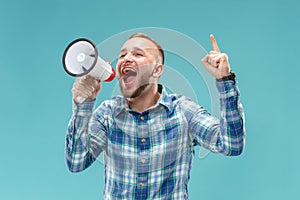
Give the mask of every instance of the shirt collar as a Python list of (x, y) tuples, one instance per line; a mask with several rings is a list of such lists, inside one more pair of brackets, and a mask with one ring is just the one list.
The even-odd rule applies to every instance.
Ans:
[[(158, 84), (158, 92), (162, 94), (161, 95), (158, 101), (154, 107), (152, 108), (155, 108), (159, 106), (160, 105), (164, 106), (168, 111), (168, 112), (172, 112), (174, 107), (173, 104), (173, 96), (168, 94), (168, 93), (165, 88), (160, 84)], [(118, 107), (115, 111), (116, 116), (117, 115), (121, 113), (123, 111), (129, 111), (131, 110), (129, 107), (127, 100), (122, 95), (120, 104)]]
[(173, 97), (169, 95), (165, 88), (165, 87), (161, 86), (163, 85), (158, 84), (158, 90), (161, 94), (160, 98), (157, 103), (158, 104), (162, 105), (167, 108), (167, 109), (169, 112), (173, 111), (174, 106), (173, 105)]

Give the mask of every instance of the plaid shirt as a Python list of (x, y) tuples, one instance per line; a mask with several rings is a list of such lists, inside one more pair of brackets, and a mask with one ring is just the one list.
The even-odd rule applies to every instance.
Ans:
[(213, 117), (203, 108), (184, 96), (169, 94), (160, 86), (161, 96), (156, 105), (141, 113), (131, 110), (123, 97), (117, 96), (104, 102), (92, 113), (94, 102), (88, 102), (81, 104), (73, 103), (73, 115), (68, 127), (68, 133), (66, 139), (66, 159), (69, 170), (73, 172), (78, 172), (84, 170), (94, 162), (101, 152), (104, 152), (105, 168), (105, 180), (104, 199), (188, 199), (188, 184), (192, 160), (194, 156), (194, 146), (199, 145), (217, 153), (229, 156), (235, 156), (241, 154), (244, 144), (245, 136), (242, 105), (238, 102), (239, 92), (235, 81), (216, 82), (220, 95), (220, 119)]

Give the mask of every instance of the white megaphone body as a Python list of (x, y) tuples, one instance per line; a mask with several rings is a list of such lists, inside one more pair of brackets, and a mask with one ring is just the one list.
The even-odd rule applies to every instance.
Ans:
[[(69, 44), (64, 52), (63, 57), (63, 66), (65, 70), (69, 75), (73, 76), (78, 77), (86, 75), (89, 75), (95, 79), (107, 82), (113, 80), (115, 76), (115, 70), (107, 63), (103, 59), (98, 56), (98, 52), (96, 47), (94, 43), (89, 40), (85, 38), (81, 38), (75, 40)], [(85, 99), (79, 96), (76, 100), (80, 103), (84, 102)]]

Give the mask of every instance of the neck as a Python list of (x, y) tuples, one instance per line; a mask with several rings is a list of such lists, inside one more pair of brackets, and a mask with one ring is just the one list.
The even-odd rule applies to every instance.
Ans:
[(135, 98), (127, 98), (130, 108), (140, 113), (144, 112), (144, 111), (153, 106), (156, 104), (160, 96), (160, 93), (158, 92), (158, 88), (157, 84), (153, 84), (155, 85), (149, 85), (142, 94)]

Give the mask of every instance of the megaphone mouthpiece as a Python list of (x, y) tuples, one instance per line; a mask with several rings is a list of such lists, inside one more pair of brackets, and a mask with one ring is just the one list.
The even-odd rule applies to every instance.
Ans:
[(109, 82), (112, 81), (115, 77), (116, 73), (114, 69), (115, 68), (110, 68), (112, 69), (112, 73), (111, 74), (108, 78), (108, 79), (105, 80), (105, 82)]

